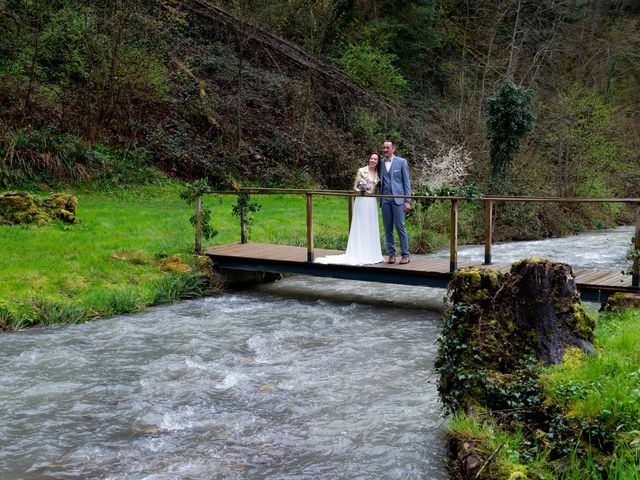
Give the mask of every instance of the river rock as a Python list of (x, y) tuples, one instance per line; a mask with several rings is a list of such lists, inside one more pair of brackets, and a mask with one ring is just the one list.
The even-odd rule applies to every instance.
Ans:
[(10, 192), (0, 194), (0, 225), (34, 224), (43, 225), (53, 220), (58, 219), (66, 223), (72, 224), (76, 222), (76, 216), (77, 200), (75, 196), (62, 194), (54, 194), (47, 198), (43, 199), (38, 196), (24, 192)]
[(636, 293), (622, 292), (618, 292), (609, 296), (602, 309), (603, 311), (620, 312), (631, 308), (636, 309), (640, 309), (640, 294)]

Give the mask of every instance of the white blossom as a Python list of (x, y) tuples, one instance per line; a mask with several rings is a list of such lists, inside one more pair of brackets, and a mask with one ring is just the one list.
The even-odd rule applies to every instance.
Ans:
[(469, 172), (469, 168), (473, 162), (469, 151), (466, 150), (463, 145), (456, 145), (447, 150), (445, 146), (441, 146), (436, 156), (431, 159), (423, 153), (418, 169), (418, 186), (422, 186), (427, 185), (432, 191), (444, 186), (456, 187), (462, 185)]

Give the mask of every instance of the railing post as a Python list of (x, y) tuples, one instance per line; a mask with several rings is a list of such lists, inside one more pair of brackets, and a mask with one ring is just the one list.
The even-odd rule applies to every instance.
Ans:
[(195, 254), (200, 255), (202, 252), (202, 244), (201, 240), (202, 234), (202, 199), (200, 193), (196, 193), (195, 198), (195, 249)]
[(246, 213), (243, 209), (240, 214), (241, 237), (241, 244), (245, 244), (248, 243), (247, 234), (247, 228)]
[(458, 222), (458, 200), (451, 200), (451, 214), (450, 237), (450, 272), (453, 273), (457, 270), (457, 244)]
[(636, 222), (635, 226), (634, 257), (632, 269), (632, 287), (640, 287), (640, 258), (638, 258), (638, 254), (640, 251), (640, 204), (636, 204)]
[(492, 245), (493, 223), (492, 215), (493, 216), (493, 200), (485, 200), (485, 245), (484, 264), (489, 266), (492, 262), (492, 251), (491, 253)]
[(348, 203), (348, 228), (350, 232), (350, 228), (353, 216), (353, 210), (354, 198), (353, 196), (349, 196), (347, 197)]
[(312, 194), (308, 193), (306, 195), (306, 209), (307, 231), (307, 262), (314, 262), (314, 246), (313, 242), (314, 238), (313, 227), (313, 199)]

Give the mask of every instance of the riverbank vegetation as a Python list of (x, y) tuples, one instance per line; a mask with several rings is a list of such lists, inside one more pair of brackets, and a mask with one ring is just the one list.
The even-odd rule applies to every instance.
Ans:
[[(531, 406), (470, 416), (463, 413), (454, 415), (448, 427), (450, 437), (460, 443), (471, 443), (488, 458), (495, 454), (479, 478), (570, 480), (586, 479), (632, 480), (640, 477), (640, 402), (638, 373), (640, 366), (640, 356), (637, 345), (640, 340), (640, 310), (629, 310), (622, 313), (592, 314), (598, 316), (598, 327), (595, 332), (597, 354), (587, 356), (576, 354), (567, 356), (561, 365), (536, 370), (539, 398)], [(533, 409), (540, 409), (538, 420), (545, 419), (545, 424), (531, 422)], [(520, 400), (526, 402), (524, 395)]]
[[(526, 279), (526, 289), (517, 286), (520, 265), (515, 264), (508, 276), (472, 271), (464, 272), (454, 278), (453, 307), (445, 318), (436, 367), (440, 375), (439, 390), (445, 407), (452, 415), (448, 430), (448, 439), (453, 455), (450, 463), (452, 478), (553, 480), (558, 479), (636, 479), (640, 473), (640, 349), (640, 311), (631, 309), (616, 313), (609, 312), (585, 314), (579, 304), (574, 306), (572, 297), (563, 297), (570, 289), (564, 288), (562, 274), (554, 276), (550, 285), (534, 262), (536, 288)], [(535, 310), (536, 321), (530, 326), (522, 318)], [(547, 323), (553, 310), (559, 323), (554, 327)], [(525, 303), (528, 295), (536, 302), (537, 309)], [(519, 299), (509, 304), (509, 298), (515, 295)]]
[[(107, 190), (84, 189), (70, 190), (77, 198), (76, 224), (68, 224), (58, 220), (43, 225), (0, 226), (0, 271), (4, 272), (0, 287), (0, 329), (14, 329), (43, 324), (72, 323), (139, 310), (147, 306), (203, 295), (212, 287), (197, 266), (198, 259), (193, 257), (194, 243), (194, 230), (189, 221), (194, 208), (179, 197), (185, 186), (177, 182), (162, 180), (149, 185)], [(301, 195), (270, 195), (253, 198), (264, 208), (250, 214), (255, 218), (249, 234), (252, 241), (306, 246), (305, 198)], [(317, 248), (345, 248), (348, 234), (348, 211), (346, 199), (337, 197), (317, 197), (314, 203), (315, 244)], [(237, 242), (241, 239), (239, 222), (232, 212), (238, 196), (205, 195), (204, 202), (211, 211), (211, 225), (218, 232), (206, 245)]]

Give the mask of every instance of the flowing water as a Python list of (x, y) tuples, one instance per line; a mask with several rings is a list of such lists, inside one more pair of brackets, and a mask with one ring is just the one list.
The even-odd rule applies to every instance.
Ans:
[[(39, 479), (446, 479), (444, 425), (432, 370), (444, 290), (296, 276), (255, 289), (149, 309), (145, 312), (79, 325), (0, 334), (0, 479)], [(532, 256), (563, 259), (577, 267), (619, 269), (628, 265), (624, 257), (633, 231), (629, 228), (562, 239), (499, 245), (493, 249), (496, 263)], [(483, 247), (461, 247), (461, 259), (481, 259)]]
[[(571, 264), (575, 268), (592, 269), (618, 272), (629, 267), (631, 262), (625, 258), (631, 246), (631, 241), (636, 227), (626, 226), (613, 229), (596, 231), (574, 236), (559, 238), (498, 244), (492, 245), (492, 263), (511, 263), (521, 259), (533, 257), (542, 257)], [(479, 245), (459, 246), (458, 257), (459, 261), (484, 261), (484, 245)], [(450, 255), (448, 251), (439, 252), (438, 256), (444, 257)]]

